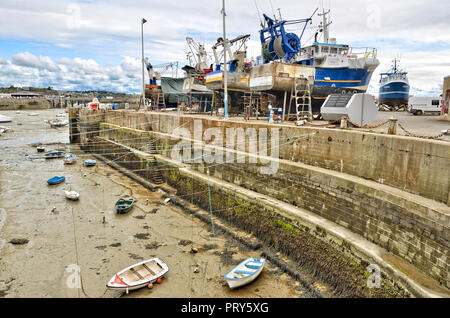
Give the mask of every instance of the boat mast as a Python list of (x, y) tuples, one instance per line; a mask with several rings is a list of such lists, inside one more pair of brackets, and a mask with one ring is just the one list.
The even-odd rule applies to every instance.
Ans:
[(228, 105), (227, 84), (227, 43), (225, 21), (226, 14), (225, 11), (225, 0), (223, 0), (223, 6), (222, 10), (223, 20), (223, 31), (224, 59), (223, 75), (224, 87), (224, 119), (228, 119), (228, 110), (227, 112)]
[(322, 16), (323, 18), (323, 23), (322, 21), (323, 27), (324, 39), (324, 43), (329, 43), (329, 31), (328, 26), (332, 24), (332, 22), (330, 22), (328, 23), (326, 16), (326, 15), (330, 13), (330, 10), (327, 11), (329, 12), (325, 12), (325, 9), (323, 9), (323, 14), (319, 13), (318, 16)]

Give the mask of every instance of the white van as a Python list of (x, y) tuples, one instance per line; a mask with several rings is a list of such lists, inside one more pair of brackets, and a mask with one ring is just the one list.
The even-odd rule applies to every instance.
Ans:
[(414, 115), (431, 114), (436, 114), (440, 115), (441, 113), (442, 101), (441, 97), (417, 97), (411, 96), (409, 99), (408, 111)]

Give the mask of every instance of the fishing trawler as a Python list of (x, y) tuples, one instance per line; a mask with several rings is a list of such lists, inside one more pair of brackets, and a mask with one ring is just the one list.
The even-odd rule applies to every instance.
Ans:
[[(250, 34), (239, 36), (231, 40), (227, 40), (226, 53), (230, 59), (227, 63), (226, 67), (227, 73), (227, 86), (230, 91), (249, 91), (249, 80), (251, 65), (251, 63), (246, 61), (247, 53), (246, 42), (250, 39)], [(224, 41), (222, 38), (218, 38), (217, 43), (212, 48), (214, 54), (215, 64), (215, 70), (205, 75), (206, 86), (212, 90), (220, 90), (224, 88), (224, 63), (221, 62), (225, 49)]]
[[(338, 44), (336, 39), (329, 36), (329, 27), (331, 23), (327, 18), (329, 11), (318, 14), (322, 20), (314, 37), (314, 41), (311, 45), (302, 47), (301, 41), (308, 23), (312, 21), (312, 18), (292, 20), (273, 19), (264, 14), (265, 27), (259, 31), (262, 50), (262, 59), (264, 64), (277, 62), (314, 68), (314, 80), (311, 93), (312, 112), (318, 114), (323, 103), (328, 95), (338, 93), (366, 93), (373, 73), (378, 66), (377, 52), (376, 48), (353, 48), (346, 44)], [(284, 27), (292, 25), (304, 25), (300, 28), (301, 34), (289, 33)], [(319, 34), (323, 32), (323, 39), (319, 40)]]
[(408, 105), (410, 87), (409, 82), (407, 76), (407, 72), (403, 72), (398, 69), (398, 59), (394, 59), (392, 67), (390, 71), (385, 73), (380, 73), (379, 94), (378, 103), (381, 105), (385, 105), (392, 109), (399, 106), (404, 106)]

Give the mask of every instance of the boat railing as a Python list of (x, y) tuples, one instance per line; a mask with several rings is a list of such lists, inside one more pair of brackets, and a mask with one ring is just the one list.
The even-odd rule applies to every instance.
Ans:
[(375, 48), (365, 47), (361, 48), (355, 47), (350, 47), (349, 50), (347, 57), (356, 59), (359, 58), (376, 58), (377, 56), (377, 49)]

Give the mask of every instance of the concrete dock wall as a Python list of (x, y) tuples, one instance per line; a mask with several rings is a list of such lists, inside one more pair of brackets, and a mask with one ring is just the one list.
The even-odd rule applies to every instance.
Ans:
[[(251, 233), (267, 245), (294, 260), (316, 280), (326, 283), (332, 289), (335, 296), (348, 297), (407, 297), (411, 295), (407, 287), (407, 282), (400, 282), (395, 279), (395, 274), (391, 269), (382, 267), (383, 280), (381, 288), (371, 289), (367, 288), (367, 278), (369, 274), (366, 270), (368, 265), (376, 261), (354, 248), (351, 243), (317, 225), (302, 218), (295, 217), (287, 208), (275, 203), (265, 202), (254, 197), (251, 192), (246, 193), (244, 189), (228, 184), (222, 183), (216, 179), (209, 180), (203, 175), (181, 167), (169, 159), (158, 156), (161, 170), (167, 183), (177, 190), (177, 196), (188, 200), (205, 210), (209, 210), (209, 193), (211, 193), (212, 208), (214, 212), (214, 218), (218, 218)], [(147, 179), (151, 162), (151, 156), (143, 152), (112, 142), (104, 138), (95, 138), (86, 149), (117, 163), (139, 176)], [(126, 157), (126, 162), (121, 161)]]
[[(450, 286), (448, 265), (450, 258), (450, 208), (443, 204), (398, 190), (385, 185), (325, 169), (285, 160), (279, 161), (278, 171), (273, 175), (263, 175), (259, 170), (261, 164), (248, 164), (250, 160), (247, 153), (245, 163), (209, 164), (200, 163), (191, 165), (192, 169), (205, 173), (209, 170), (211, 176), (239, 186), (277, 199), (297, 207), (306, 209), (347, 228), (406, 260), (430, 275), (444, 285)], [(150, 138), (154, 138), (159, 153), (170, 159), (174, 145), (179, 141), (171, 139), (170, 135), (121, 127), (116, 125), (102, 123), (100, 136), (135, 149), (145, 150), (146, 144)], [(238, 157), (235, 151), (223, 149), (225, 151), (232, 152), (234, 157)]]
[[(280, 159), (290, 160), (345, 173), (385, 184), (450, 205), (450, 144), (443, 141), (435, 141), (399, 136), (394, 136), (335, 129), (323, 129), (282, 125), (276, 125), (280, 130)], [(127, 127), (172, 134), (173, 130), (178, 127), (188, 128), (193, 136), (194, 128), (194, 119), (199, 120), (191, 116), (181, 116), (167, 113), (118, 111), (105, 113), (105, 122)], [(203, 133), (207, 128), (216, 127), (222, 129), (224, 135), (227, 127), (242, 128), (271, 128), (275, 127), (264, 122), (258, 123), (250, 123), (242, 121), (223, 121), (211, 118), (202, 118), (202, 125)]]
[[(279, 128), (280, 146), (278, 170), (274, 175), (263, 175), (259, 170), (260, 164), (249, 165), (248, 139), (244, 151), (245, 163), (214, 164), (208, 165), (200, 163), (189, 166), (204, 175), (208, 168), (212, 177), (222, 181), (281, 201), (294, 207), (302, 208), (333, 222), (357, 234), (400, 257), (443, 285), (450, 289), (449, 272), (449, 240), (450, 210), (448, 206), (449, 158), (449, 145), (444, 142), (421, 140), (405, 137), (379, 135), (351, 131), (292, 127), (232, 121), (226, 122), (209, 118), (201, 118), (201, 137), (207, 128), (218, 127), (225, 136), (226, 128)], [(194, 136), (195, 125), (193, 117), (159, 113), (142, 113), (126, 111), (106, 111), (96, 112), (81, 110), (78, 116), (81, 123), (82, 143), (88, 143), (98, 136), (136, 150), (147, 151), (148, 139), (153, 138), (159, 155), (170, 159), (172, 150), (179, 140), (171, 135), (175, 128), (184, 127)], [(183, 176), (177, 176), (179, 168), (162, 169), (166, 181), (182, 193), (187, 192), (188, 182)], [(361, 148), (371, 152), (367, 157), (362, 156), (356, 161), (355, 154), (363, 154)], [(196, 203), (204, 208), (206, 197), (198, 196)], [(226, 205), (217, 197), (217, 209)], [(249, 201), (250, 206), (261, 204), (258, 200)], [(431, 192), (432, 184), (441, 186)], [(142, 171), (146, 170), (144, 163), (139, 163)], [(237, 151), (224, 148), (224, 153)], [(370, 161), (380, 169), (372, 168)], [(233, 153), (235, 158), (243, 153)], [(196, 184), (199, 189), (206, 184)], [(413, 180), (412, 173), (420, 181)], [(428, 177), (423, 174), (429, 174), (436, 178)], [(388, 179), (380, 180), (383, 175)]]

